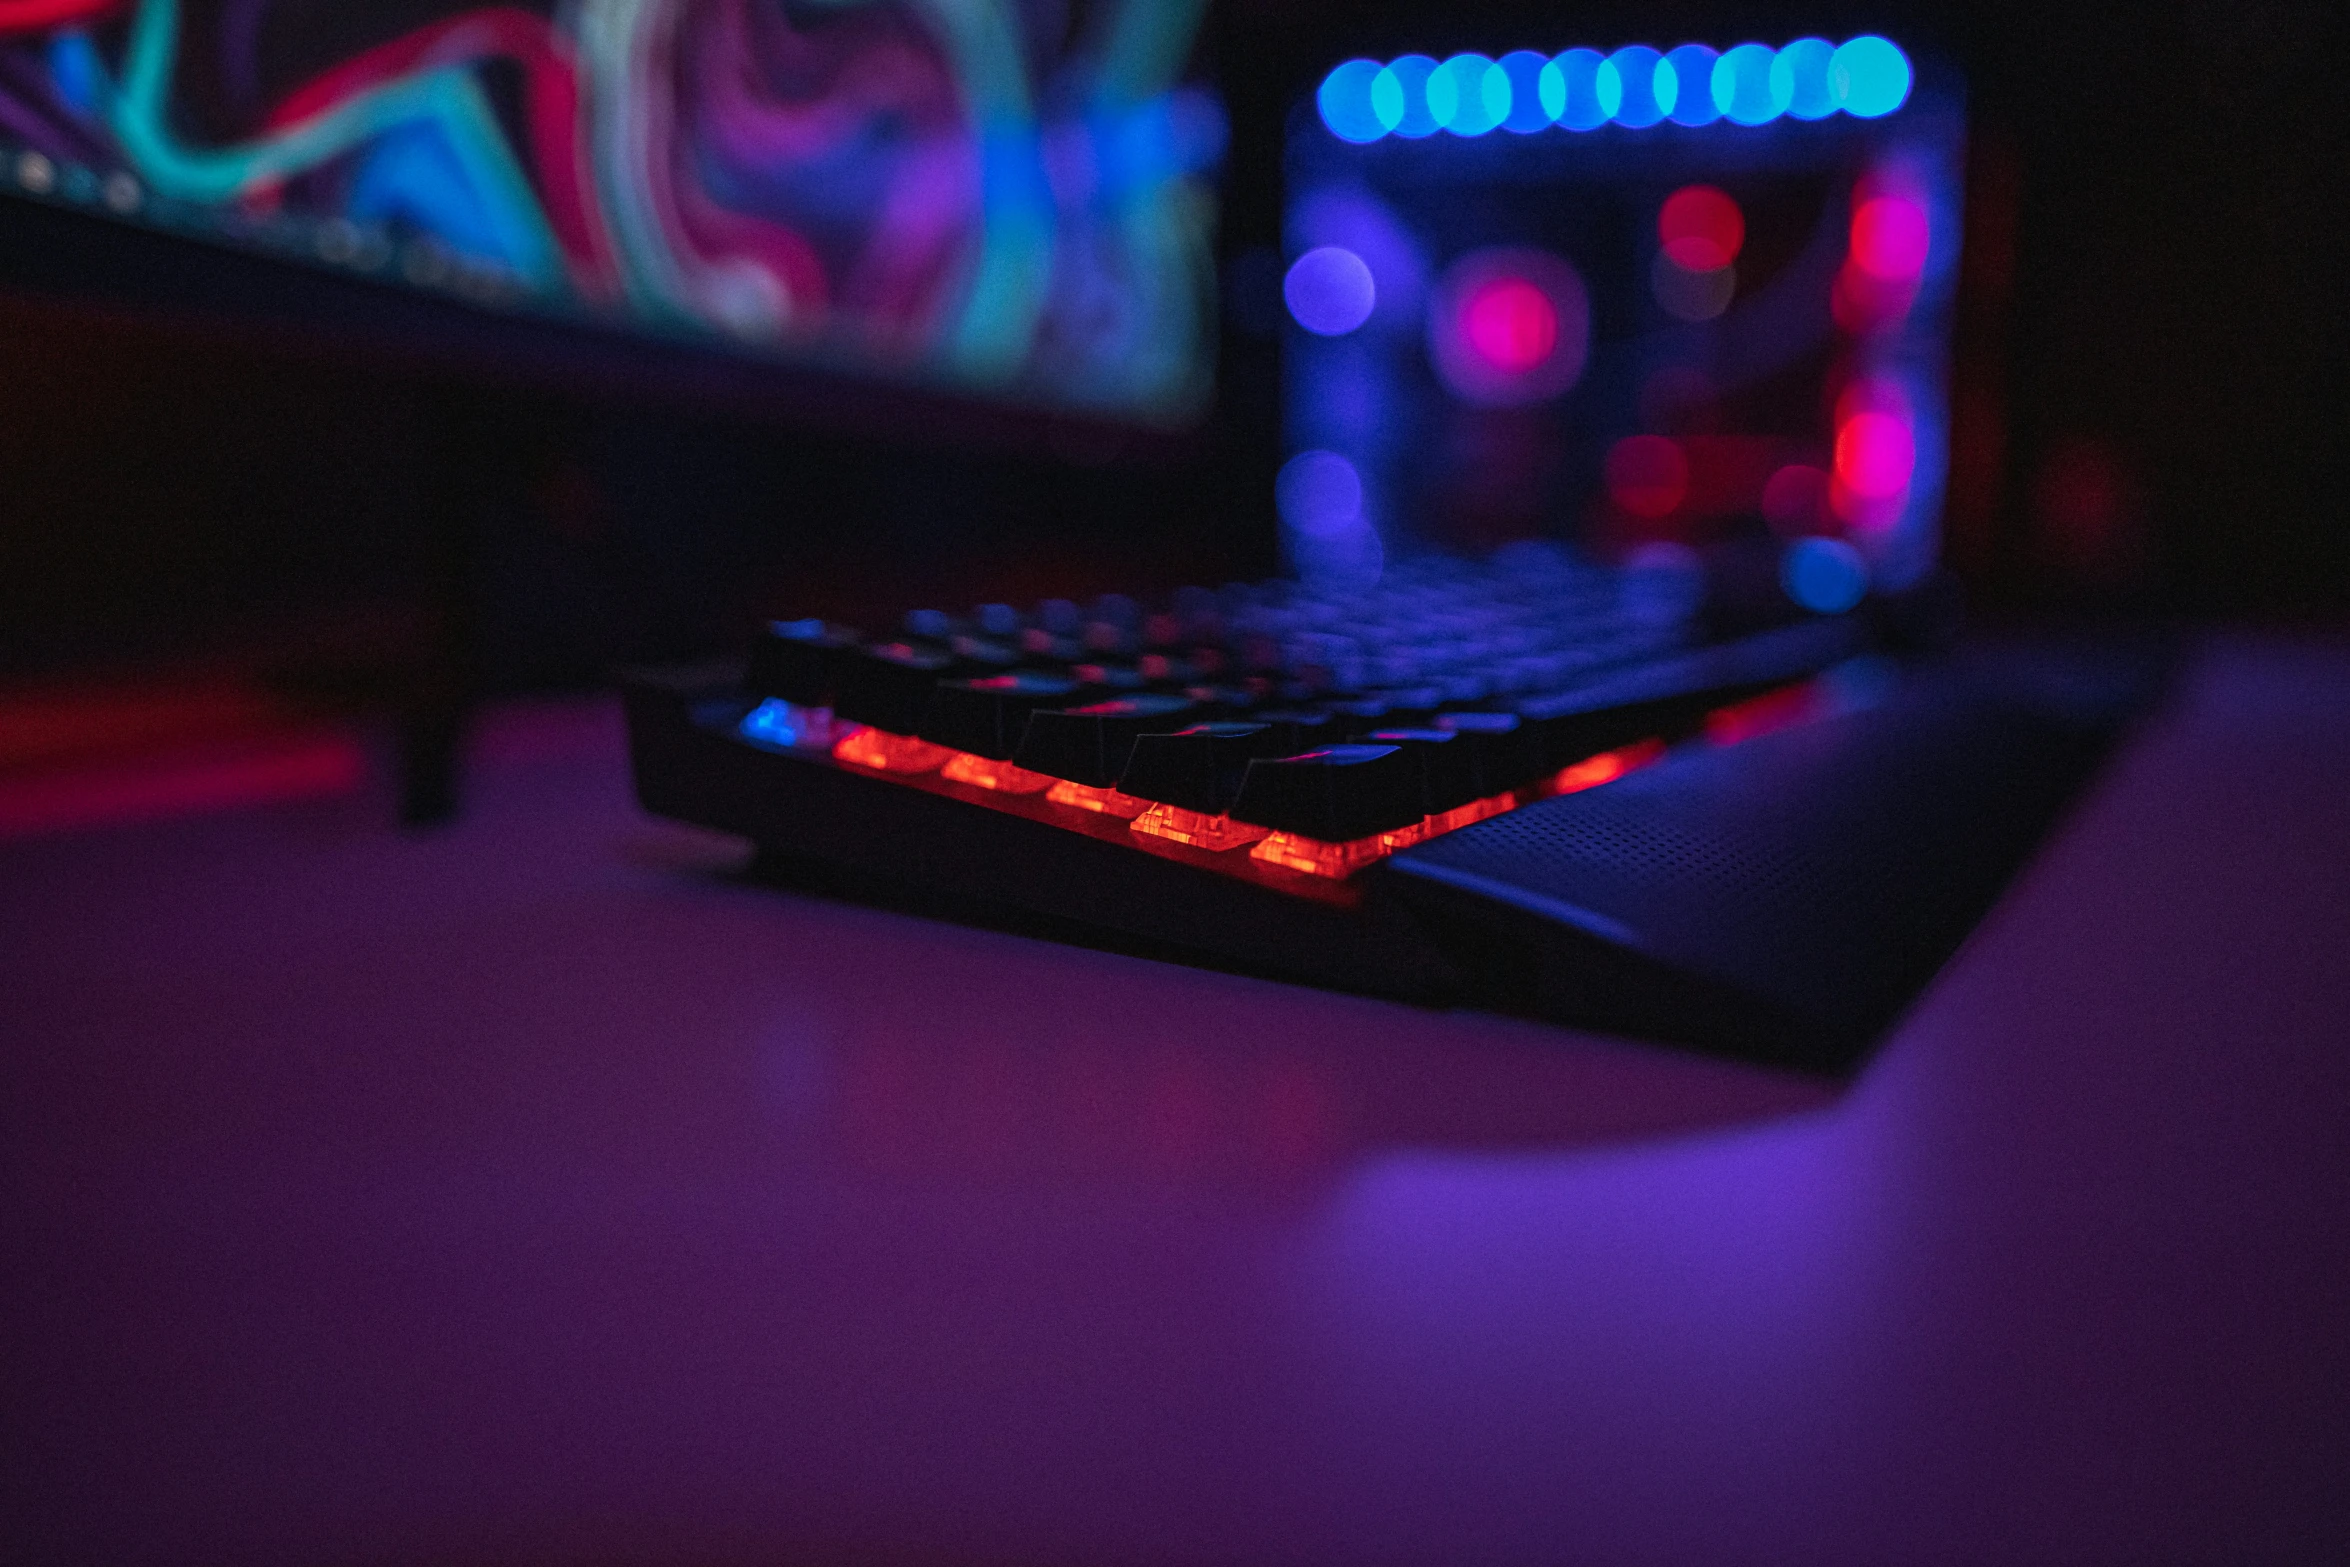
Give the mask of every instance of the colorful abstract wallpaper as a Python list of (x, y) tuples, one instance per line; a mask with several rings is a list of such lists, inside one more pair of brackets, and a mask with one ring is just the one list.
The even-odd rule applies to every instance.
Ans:
[(1214, 174), (1225, 121), (1191, 69), (1203, 0), (577, 0), (468, 7), (443, 0), (0, 0), (0, 193), (83, 206), (127, 221), (270, 251), (491, 307), (546, 312), (736, 346), (791, 362), (1160, 424), (1181, 423), (1204, 404), (1212, 371)]

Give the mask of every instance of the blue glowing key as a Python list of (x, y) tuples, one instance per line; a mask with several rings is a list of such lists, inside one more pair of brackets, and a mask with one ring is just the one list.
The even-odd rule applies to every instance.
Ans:
[(1392, 130), (1399, 136), (1416, 139), (1432, 135), (1440, 128), (1430, 109), (1427, 87), (1439, 64), (1426, 55), (1407, 55), (1390, 62), (1374, 83), (1373, 95), (1374, 107), (1381, 122), (1388, 123), (1393, 108)]
[(1551, 120), (1572, 131), (1590, 131), (1609, 122), (1621, 102), (1621, 78), (1596, 50), (1578, 47), (1558, 55), (1542, 69), (1539, 86), (1543, 108)]
[(1827, 40), (1814, 37), (1796, 40), (1778, 51), (1772, 63), (1772, 94), (1787, 103), (1787, 112), (1800, 120), (1817, 120), (1833, 114), (1838, 107), (1830, 81), (1830, 67), (1836, 49)]
[(1509, 108), (1501, 120), (1501, 127), (1517, 134), (1527, 134), (1544, 129), (1556, 120), (1557, 114), (1551, 109), (1543, 91), (1544, 73), (1549, 63), (1543, 55), (1530, 51), (1516, 51), (1502, 57), (1497, 63), (1509, 90)]
[(1671, 70), (1675, 83), (1673, 100), (1667, 107), (1668, 116), (1677, 124), (1694, 127), (1711, 124), (1722, 116), (1723, 111), (1716, 103), (1712, 89), (1713, 73), (1719, 58), (1714, 50), (1702, 44), (1684, 44), (1667, 53), (1660, 71)]
[(801, 739), (800, 710), (793, 705), (779, 699), (769, 698), (738, 722), (738, 733), (745, 739), (767, 747), (784, 749), (797, 748)]
[(1877, 35), (1863, 35), (1849, 40), (1834, 51), (1828, 72), (1831, 95), (1844, 112), (1860, 118), (1877, 118), (1896, 110), (1907, 100), (1912, 84), (1912, 69), (1904, 53), (1889, 40)]
[(1715, 62), (1712, 75), (1712, 93), (1716, 107), (1734, 123), (1749, 126), (1763, 125), (1786, 113), (1789, 98), (1777, 90), (1773, 68), (1775, 51), (1757, 42), (1734, 46)]
[(1658, 51), (1642, 44), (1619, 49), (1608, 57), (1600, 72), (1601, 93), (1606, 96), (1608, 75), (1613, 74), (1616, 84), (1616, 106), (1610, 115), (1617, 124), (1636, 129), (1654, 126), (1664, 118), (1672, 105), (1665, 99), (1677, 89), (1674, 75)]
[(1355, 58), (1335, 67), (1325, 78), (1317, 94), (1317, 105), (1324, 124), (1336, 135), (1349, 142), (1366, 143), (1381, 139), (1393, 126), (1383, 122), (1373, 109), (1373, 85), (1383, 69), (1379, 62)]

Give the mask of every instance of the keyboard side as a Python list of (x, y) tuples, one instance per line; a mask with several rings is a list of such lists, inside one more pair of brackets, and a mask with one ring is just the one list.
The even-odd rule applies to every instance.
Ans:
[(744, 836), (771, 862), (820, 866), (870, 879), (878, 892), (910, 891), (1036, 915), (1145, 943), (1174, 957), (1430, 1005), (1463, 1000), (1458, 972), (1403, 907), (1360, 882), (1313, 876), (1132, 831), (1127, 820), (926, 774), (886, 777), (836, 761), (822, 748), (763, 747), (742, 739), (739, 723), (758, 700), (741, 689), (739, 669), (721, 667), (633, 673), (625, 689), (631, 757), (639, 803), (652, 814)]

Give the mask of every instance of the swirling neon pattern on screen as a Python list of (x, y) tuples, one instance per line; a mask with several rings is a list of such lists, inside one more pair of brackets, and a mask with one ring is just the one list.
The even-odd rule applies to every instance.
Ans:
[[(1200, 175), (1220, 155), (1220, 115), (1184, 78), (1201, 0), (1077, 0), (1073, 22), (1033, 35), (1027, 10), (1005, 0), (584, 0), (547, 17), (526, 1), (456, 11), (399, 35), (330, 49), (314, 16), (290, 34), (313, 55), (291, 71), (266, 0), (240, 0), (196, 21), (174, 0), (0, 0), (0, 137), (68, 166), (116, 164), (177, 213), (218, 212), (224, 236), (252, 232), (251, 219), (342, 220), (397, 244), (426, 238), (518, 302), (614, 315), (663, 330), (710, 333), (835, 365), (928, 377), (1163, 419), (1196, 407), (1206, 381), (1212, 209)], [(364, 12), (330, 24), (364, 34)]]

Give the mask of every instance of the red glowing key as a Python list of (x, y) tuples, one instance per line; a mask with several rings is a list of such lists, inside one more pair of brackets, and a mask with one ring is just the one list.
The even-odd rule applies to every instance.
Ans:
[(1210, 851), (1223, 851), (1259, 842), (1269, 836), (1269, 829), (1233, 820), (1228, 814), (1201, 813), (1170, 805), (1156, 805), (1132, 822), (1132, 830)]
[(868, 728), (858, 730), (832, 746), (832, 754), (838, 761), (881, 771), (905, 774), (920, 774), (938, 769), (955, 754), (948, 749), (914, 738)]
[(1029, 794), (1048, 791), (1057, 781), (1048, 776), (1028, 771), (1008, 762), (962, 752), (951, 754), (940, 775), (946, 780), (1011, 794)]
[(1331, 843), (1285, 832), (1273, 832), (1250, 851), (1253, 859), (1291, 870), (1332, 879), (1343, 878), (1390, 853), (1381, 835), (1339, 843)]
[(1126, 795), (1114, 788), (1087, 785), (1064, 779), (1054, 782), (1047, 795), (1050, 802), (1130, 820), (1151, 809), (1153, 802)]

